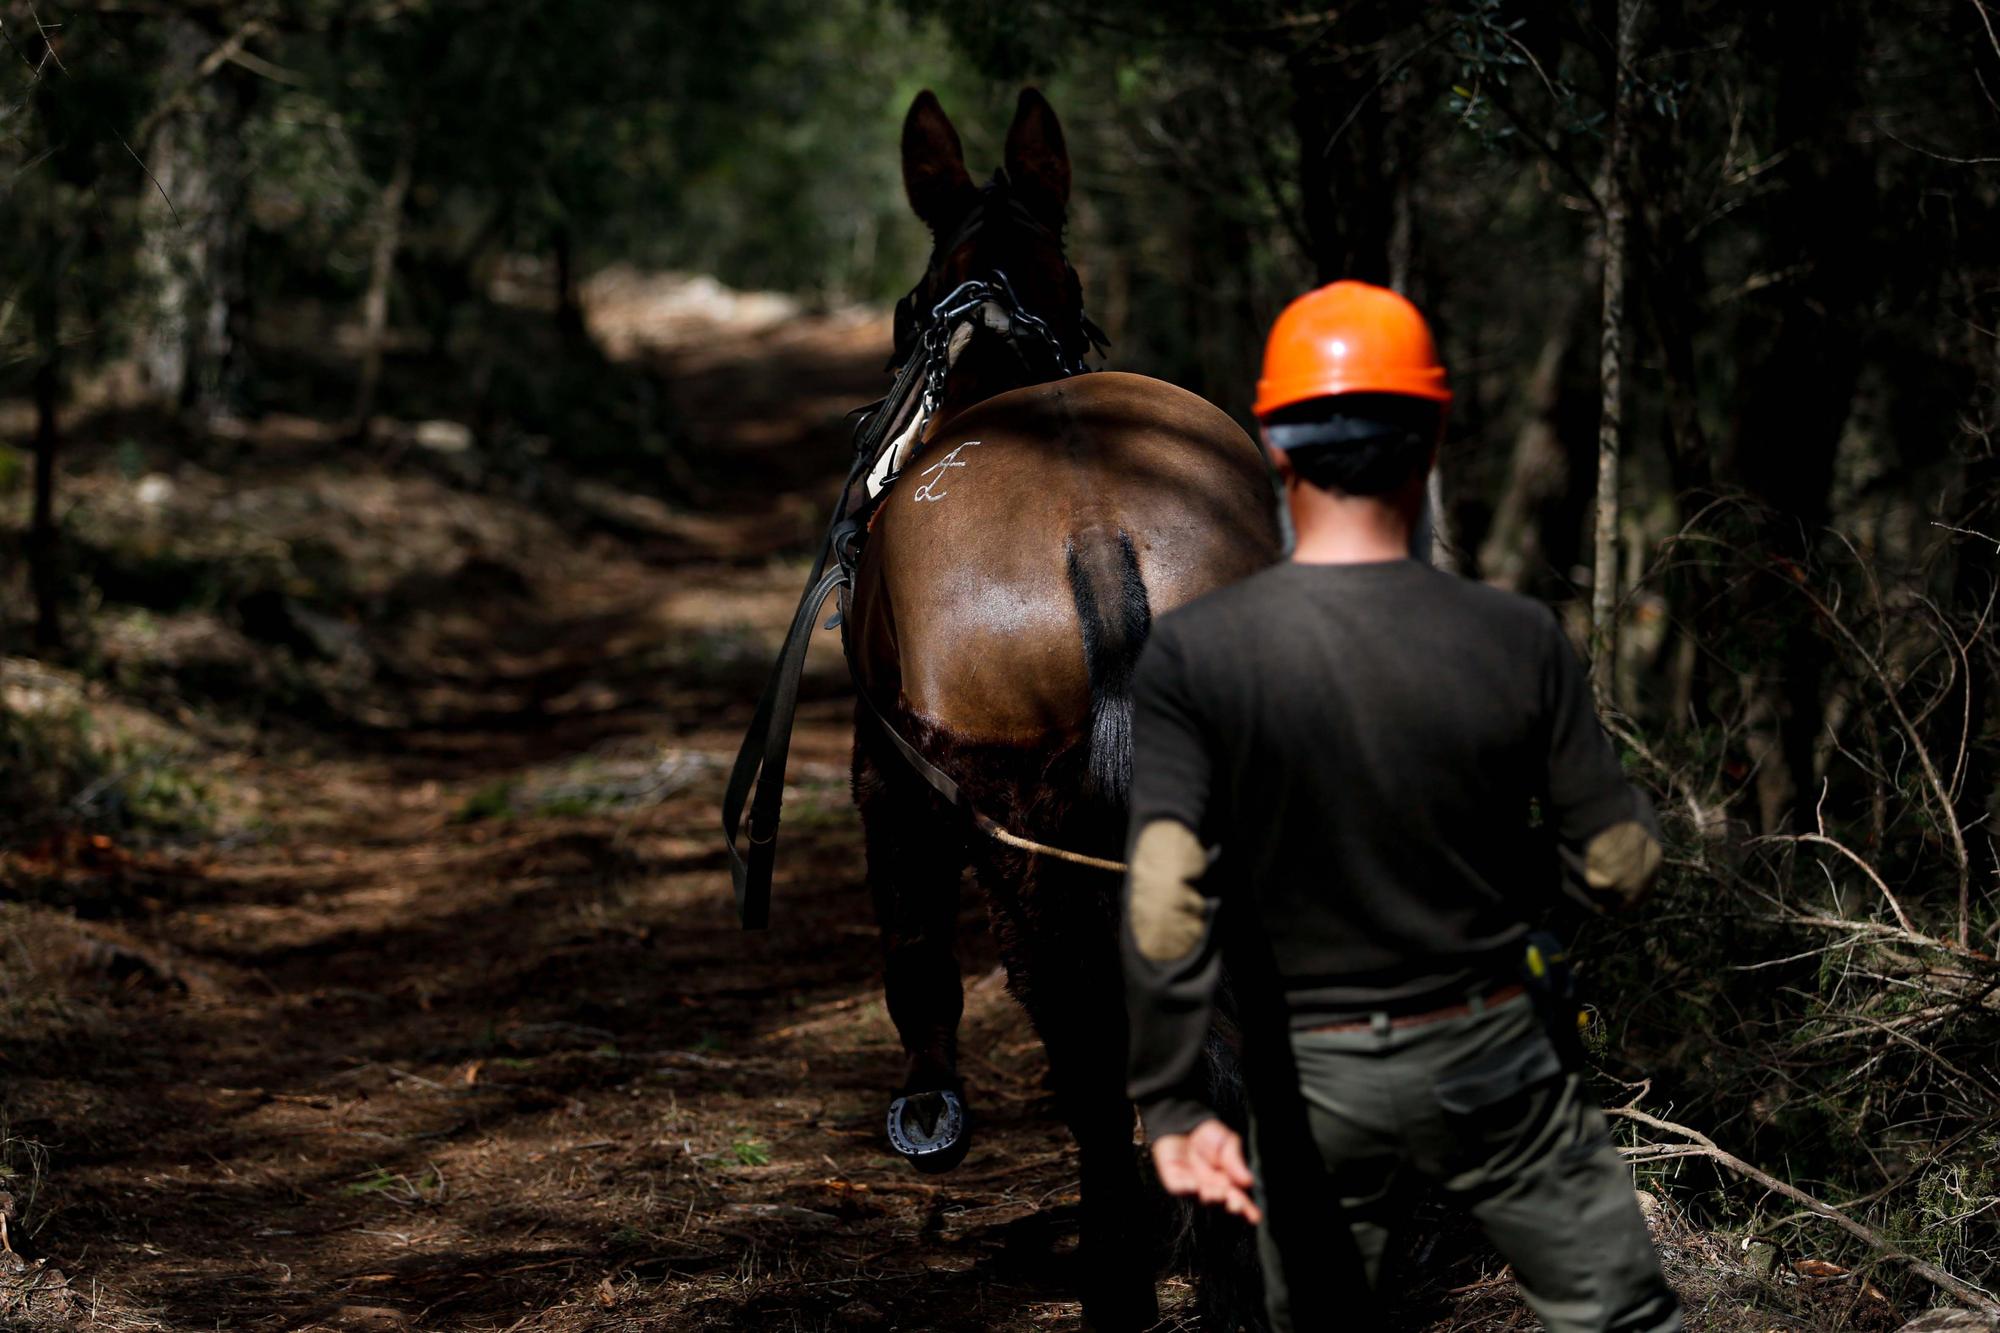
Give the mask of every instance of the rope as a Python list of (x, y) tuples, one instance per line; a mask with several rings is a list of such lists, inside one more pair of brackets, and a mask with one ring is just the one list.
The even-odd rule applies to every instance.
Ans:
[(1129, 866), (1125, 862), (1095, 857), (1040, 843), (1013, 833), (986, 816), (974, 810), (973, 817), (976, 826), (999, 842), (1031, 853), (1050, 856), (1077, 865), (1119, 874), (1127, 873)]

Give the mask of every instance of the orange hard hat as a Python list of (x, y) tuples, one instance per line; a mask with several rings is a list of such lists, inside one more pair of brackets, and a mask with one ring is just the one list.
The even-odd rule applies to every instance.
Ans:
[(1316, 398), (1349, 393), (1399, 394), (1448, 404), (1452, 396), (1427, 323), (1412, 303), (1390, 289), (1343, 279), (1301, 295), (1280, 313), (1269, 334), (1253, 412), (1260, 418), (1285, 407)]

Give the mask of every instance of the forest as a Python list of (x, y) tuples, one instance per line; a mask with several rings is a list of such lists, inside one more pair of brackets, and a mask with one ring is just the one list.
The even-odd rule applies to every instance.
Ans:
[[(1403, 291), (1429, 316), (1455, 391), (1431, 496), (1439, 565), (1552, 605), (1589, 663), (1601, 718), (1667, 834), (1663, 887), (1639, 914), (1576, 923), (1598, 1093), (1694, 1330), (2000, 1330), (2000, 142), (2000, 5), (1988, 0), (1354, 0), (0, 0), (0, 1189), (0, 1328), (1078, 1328), (1076, 1164), (974, 894), (962, 913), (966, 1074), (985, 1102), (982, 1146), (955, 1175), (917, 1177), (887, 1151), (879, 1110), (899, 1067), (848, 783), (854, 696), (833, 635), (808, 656), (769, 932), (739, 932), (715, 808), (849, 465), (854, 413), (888, 391), (894, 303), (923, 275), (932, 240), (905, 197), (898, 134), (921, 89), (948, 107), (975, 178), (999, 166), (1021, 88), (1047, 95), (1075, 168), (1064, 242), (1112, 367), (1193, 389), (1246, 425), (1266, 328), (1298, 292), (1347, 276)], [(1535, 1326), (1463, 1218), (1426, 1218), (1399, 1325), (1441, 1331)], [(1162, 1327), (1197, 1327), (1186, 1265), (1165, 1261)]]

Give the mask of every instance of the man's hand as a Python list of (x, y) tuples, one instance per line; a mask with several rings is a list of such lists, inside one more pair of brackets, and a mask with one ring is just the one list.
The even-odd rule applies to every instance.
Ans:
[(1248, 1192), (1254, 1182), (1238, 1134), (1215, 1117), (1203, 1121), (1189, 1134), (1164, 1135), (1152, 1141), (1151, 1150), (1158, 1177), (1169, 1195), (1199, 1198), (1204, 1203), (1221, 1206), (1253, 1225), (1261, 1221), (1261, 1211)]

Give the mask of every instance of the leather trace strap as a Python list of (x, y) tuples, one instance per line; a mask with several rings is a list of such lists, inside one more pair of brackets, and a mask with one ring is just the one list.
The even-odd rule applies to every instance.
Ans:
[[(723, 824), (739, 917), (744, 930), (766, 928), (786, 765), (804, 662), (819, 611), (828, 594), (847, 581), (847, 571), (838, 565), (828, 569), (814, 568), (815, 577), (799, 607), (732, 768), (722, 804)], [(754, 781), (755, 793), (745, 824), (742, 815)]]

